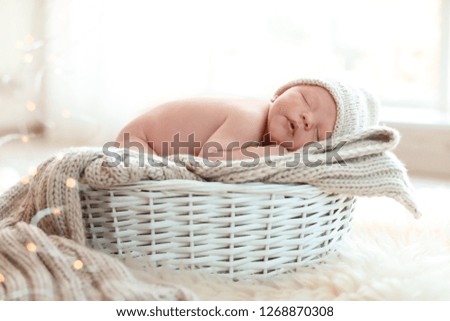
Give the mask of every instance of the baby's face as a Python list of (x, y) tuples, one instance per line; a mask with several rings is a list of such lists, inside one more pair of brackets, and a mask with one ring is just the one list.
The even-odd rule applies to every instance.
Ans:
[(322, 87), (313, 85), (299, 85), (290, 88), (280, 95), (271, 105), (268, 116), (268, 131), (271, 135), (271, 140), (282, 145), (287, 149), (292, 151), (300, 148), (310, 142), (323, 140), (332, 135), (336, 121), (337, 107), (332, 95), (327, 90)]

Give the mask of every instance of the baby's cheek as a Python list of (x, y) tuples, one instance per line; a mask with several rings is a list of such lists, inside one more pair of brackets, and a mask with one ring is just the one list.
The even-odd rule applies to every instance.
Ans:
[(292, 141), (291, 133), (289, 131), (286, 125), (286, 119), (287, 118), (282, 115), (276, 115), (276, 116), (272, 118), (271, 122), (269, 124), (269, 131), (271, 140), (271, 144), (275, 144), (279, 145), (287, 141)]
[(286, 128), (282, 128), (280, 129), (280, 133), (277, 137), (277, 144), (283, 145), (284, 147), (288, 149), (292, 149), (294, 146), (294, 140), (290, 131), (285, 129)]
[(272, 125), (271, 134), (271, 138), (273, 142), (273, 143), (280, 144), (285, 140), (286, 133), (285, 132), (283, 127), (278, 124), (281, 122), (277, 121), (277, 122), (273, 127)]

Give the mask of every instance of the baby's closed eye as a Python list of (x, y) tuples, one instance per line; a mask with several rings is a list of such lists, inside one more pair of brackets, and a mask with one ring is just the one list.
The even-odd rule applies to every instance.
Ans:
[(291, 120), (288, 120), (289, 127), (291, 131), (294, 131), (296, 128), (297, 127), (295, 122)]

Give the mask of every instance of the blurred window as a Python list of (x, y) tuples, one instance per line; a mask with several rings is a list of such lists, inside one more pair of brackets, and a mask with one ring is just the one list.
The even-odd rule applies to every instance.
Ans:
[[(449, 92), (450, 0), (339, 0), (222, 1), (196, 0), (187, 1), (175, 0), (158, 1), (136, 0), (49, 0), (38, 2), (37, 10), (46, 17), (32, 18), (43, 23), (40, 27), (14, 34), (13, 38), (8, 34), (9, 26), (30, 20), (30, 15), (16, 13), (8, 19), (7, 8), (17, 1), (26, 5), (28, 0), (6, 0), (2, 3), (5, 46), (1, 67), (0, 98), (16, 99), (23, 110), (31, 99), (36, 100), (37, 111), (44, 103), (48, 119), (67, 111), (97, 120), (108, 110), (109, 123), (119, 123), (154, 102), (188, 96), (203, 95), (235, 95), (268, 98), (283, 82), (305, 76), (318, 75), (352, 80), (372, 89), (385, 107), (397, 107), (401, 118), (412, 110), (424, 112), (423, 122), (432, 118), (432, 113), (450, 115)], [(44, 89), (46, 96), (41, 105), (34, 95)], [(20, 86), (27, 89), (29, 94), (20, 96), (17, 91)], [(16, 53), (18, 58), (7, 58), (6, 53)], [(29, 46), (16, 46), (25, 43), (30, 40)], [(44, 53), (46, 58), (37, 60)]]

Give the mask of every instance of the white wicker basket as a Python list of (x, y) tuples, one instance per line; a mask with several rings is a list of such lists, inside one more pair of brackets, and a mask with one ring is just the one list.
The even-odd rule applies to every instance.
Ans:
[(241, 277), (274, 274), (319, 262), (336, 244), (349, 229), (354, 205), (354, 198), (327, 194), (309, 185), (266, 184), (261, 183), (231, 184), (178, 180), (152, 181), (148, 180), (129, 185), (116, 187), (107, 190), (95, 189), (85, 186), (81, 190), (81, 199), (89, 246), (123, 258), (145, 256), (153, 266), (168, 266), (174, 268), (200, 268)]

